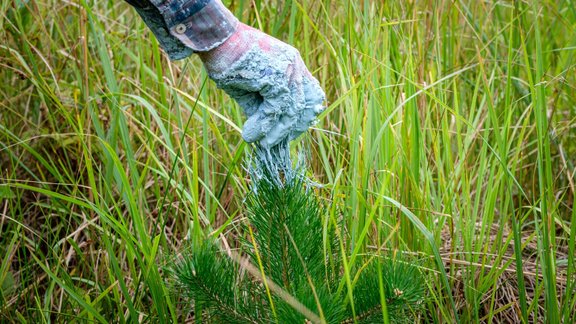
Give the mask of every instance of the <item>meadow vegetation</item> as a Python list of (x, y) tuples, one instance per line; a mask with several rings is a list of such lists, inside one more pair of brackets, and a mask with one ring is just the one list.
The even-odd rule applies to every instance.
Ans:
[[(297, 47), (328, 95), (328, 106), (313, 129), (293, 143), (292, 151), (305, 151), (308, 177), (322, 185), (313, 191), (326, 209), (319, 234), (325, 243), (334, 239), (343, 266), (338, 282), (352, 301), (359, 281), (353, 275), (377, 255), (414, 259), (425, 282), (425, 302), (417, 316), (421, 322), (576, 322), (576, 216), (575, 201), (576, 113), (576, 5), (568, 0), (490, 1), (378, 1), (224, 0), (241, 20)], [(184, 296), (177, 295), (164, 270), (187, 245), (208, 241), (227, 242), (232, 250), (241, 243), (247, 218), (244, 198), (250, 191), (251, 179), (244, 166), (252, 148), (241, 140), (242, 110), (208, 79), (197, 57), (171, 63), (135, 11), (122, 1), (56, 0), (1, 0), (0, 9), (0, 322), (180, 322), (200, 319)]]

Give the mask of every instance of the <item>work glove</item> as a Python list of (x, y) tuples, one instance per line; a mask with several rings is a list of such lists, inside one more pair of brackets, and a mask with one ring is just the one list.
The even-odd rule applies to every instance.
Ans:
[(325, 95), (319, 83), (307, 69), (299, 53), (295, 48), (249, 26), (239, 23), (236, 32), (221, 45), (209, 51), (198, 53), (211, 79), (241, 106), (247, 118), (243, 128), (242, 136), (245, 141), (250, 143), (254, 142), (265, 148), (270, 148), (284, 141), (293, 140), (309, 128), (324, 107)]

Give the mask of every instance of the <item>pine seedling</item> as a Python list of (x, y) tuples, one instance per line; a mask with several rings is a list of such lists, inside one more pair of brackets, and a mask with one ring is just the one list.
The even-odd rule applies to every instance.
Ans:
[(169, 272), (175, 280), (177, 291), (187, 298), (193, 301), (196, 309), (203, 309), (207, 317), (214, 323), (262, 323), (270, 321), (265, 292), (260, 284), (241, 274), (237, 265), (219, 249), (214, 241), (208, 239), (199, 246), (188, 249), (180, 256), (179, 261), (169, 268)]
[[(327, 214), (301, 171), (292, 171), (291, 176), (278, 177), (279, 172), (269, 172), (267, 168), (261, 168), (257, 175), (253, 174), (252, 192), (245, 199), (247, 220), (239, 244), (247, 263), (258, 266), (265, 278), (286, 292), (325, 323), (378, 323), (384, 320), (381, 291), (379, 281), (383, 283), (387, 311), (390, 322), (414, 321), (422, 307), (425, 286), (418, 268), (410, 263), (377, 255), (363, 260), (365, 265), (353, 273), (357, 278), (353, 286), (354, 312), (346, 291), (338, 290), (343, 271), (340, 253), (326, 255), (327, 251), (338, 251), (338, 242), (332, 228), (325, 233), (323, 218)], [(269, 291), (265, 282), (246, 273), (242, 268), (242, 262), (233, 261), (212, 241), (207, 241), (183, 254), (170, 270), (184, 294), (214, 323), (304, 323), (311, 320), (297, 310), (282, 296)], [(338, 267), (328, 266), (329, 259)]]
[[(386, 258), (379, 258), (379, 260), (373, 261), (360, 273), (354, 289), (354, 299), (357, 323), (377, 323), (382, 322), (382, 306), (380, 300), (378, 264), (382, 275), (384, 290), (384, 294), (386, 298), (386, 306), (389, 316), (390, 323), (413, 323), (415, 319), (423, 309), (423, 297), (425, 294), (425, 284), (418, 268), (416, 264), (410, 263), (398, 257), (394, 259)], [(348, 313), (352, 313), (349, 308)]]
[[(312, 186), (304, 176), (303, 171), (292, 171), (292, 176), (286, 177), (281, 181), (277, 181), (277, 173), (269, 172), (267, 168), (258, 168), (263, 171), (254, 185), (254, 189), (246, 201), (248, 224), (253, 230), (253, 240), (245, 240), (246, 253), (254, 258), (256, 249), (261, 255), (264, 272), (276, 283), (281, 286), (305, 306), (330, 323), (337, 323), (346, 318), (343, 297), (335, 294), (335, 276), (326, 276), (328, 258), (337, 258), (337, 255), (327, 256), (324, 253), (323, 221), (322, 217), (326, 214), (313, 191)], [(282, 300), (277, 300), (279, 321), (286, 323), (302, 323), (307, 319), (296, 312)], [(333, 234), (329, 232), (326, 236), (330, 241), (326, 243), (331, 245), (331, 251), (337, 251), (337, 242)]]

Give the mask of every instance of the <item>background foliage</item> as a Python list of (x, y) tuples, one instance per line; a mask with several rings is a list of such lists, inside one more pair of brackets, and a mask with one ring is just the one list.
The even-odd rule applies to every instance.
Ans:
[[(227, 1), (242, 20), (296, 46), (326, 90), (330, 104), (317, 126), (294, 145), (309, 150), (310, 177), (326, 186), (316, 193), (327, 202), (330, 222), (339, 224), (336, 234), (340, 252), (349, 270), (361, 264), (362, 255), (380, 250), (416, 255), (427, 275), (427, 321), (574, 321), (576, 305), (574, 266), (576, 222), (574, 174), (576, 98), (575, 92), (576, 10), (572, 2), (563, 0), (517, 1), (283, 1)], [(245, 219), (242, 199), (248, 191), (248, 178), (242, 166), (247, 149), (239, 134), (242, 118), (239, 107), (207, 81), (197, 57), (170, 63), (135, 12), (121, 1), (54, 0), (32, 1), (0, 1), (0, 319), (26, 322), (62, 321), (182, 321), (190, 316), (168, 290), (160, 265), (186, 241), (200, 241), (209, 236), (223, 236), (234, 242), (232, 230)], [(353, 288), (353, 280), (347, 270), (342, 275), (346, 286)]]

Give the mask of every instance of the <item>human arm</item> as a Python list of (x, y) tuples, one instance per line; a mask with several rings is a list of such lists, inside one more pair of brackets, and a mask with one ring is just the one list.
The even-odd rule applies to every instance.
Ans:
[(217, 85), (239, 103), (248, 118), (243, 128), (243, 138), (248, 142), (256, 142), (265, 147), (271, 147), (286, 139), (292, 140), (307, 130), (323, 107), (324, 94), (317, 80), (310, 74), (296, 49), (264, 33), (239, 22), (219, 0), (127, 0), (138, 12), (157, 37), (162, 47), (172, 59), (182, 59), (194, 53), (198, 53), (211, 77)]

